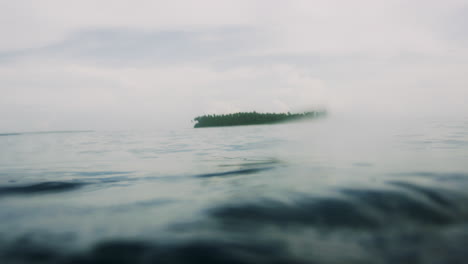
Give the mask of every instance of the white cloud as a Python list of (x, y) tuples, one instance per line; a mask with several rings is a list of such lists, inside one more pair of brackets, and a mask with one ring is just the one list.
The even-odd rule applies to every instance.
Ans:
[(18, 0), (0, 2), (0, 105), (1, 131), (23, 130), (152, 127), (164, 124), (171, 126), (190, 126), (189, 120), (196, 115), (212, 112), (249, 111), (300, 111), (311, 105), (328, 106), (332, 112), (368, 112), (381, 115), (403, 115), (409, 113), (424, 115), (444, 113), (448, 115), (467, 112), (464, 100), (467, 96), (468, 79), (465, 75), (468, 59), (466, 18), (468, 13), (468, 5), (464, 0), (434, 1), (372, 0), (344, 1), (335, 0), (297, 1), (89, 1)]
[(36, 48), (52, 42), (64, 39), (69, 35), (77, 31), (101, 28), (128, 28), (146, 30), (191, 30), (201, 28), (208, 28), (224, 26), (237, 26), (249, 24), (247, 1), (223, 1), (211, 0), (189, 1), (174, 0), (154, 1), (148, 0), (130, 1), (126, 0), (96, 1), (89, 0), (77, 1), (45, 0), (41, 1), (29, 0), (19, 0), (17, 1), (1, 1), (0, 6), (0, 32), (2, 32), (2, 42), (0, 42), (0, 51), (5, 51), (26, 48)]
[[(107, 68), (91, 66), (55, 63), (44, 65), (39, 61), (31, 64), (21, 64), (0, 68), (0, 78), (4, 85), (4, 95), (0, 100), (1, 106), (12, 111), (1, 111), (0, 118), (10, 121), (15, 111), (27, 112), (36, 109), (42, 109), (42, 115), (34, 111), (33, 116), (48, 120), (41, 129), (53, 129), (61, 125), (75, 129), (85, 129), (86, 125), (99, 129), (107, 127), (119, 128), (119, 125), (138, 122), (146, 127), (153, 128), (163, 124), (183, 126), (191, 125), (187, 122), (196, 115), (212, 112), (241, 111), (281, 111), (286, 104), (289, 108), (301, 110), (312, 104), (317, 102), (324, 90), (323, 83), (287, 65), (278, 65), (266, 68), (262, 67), (254, 67), (236, 68), (224, 71), (219, 71), (202, 64), (186, 66), (131, 68)], [(27, 127), (30, 118), (17, 119), (20, 128)], [(144, 120), (155, 120), (153, 124), (145, 124)], [(75, 118), (81, 119), (77, 123)]]

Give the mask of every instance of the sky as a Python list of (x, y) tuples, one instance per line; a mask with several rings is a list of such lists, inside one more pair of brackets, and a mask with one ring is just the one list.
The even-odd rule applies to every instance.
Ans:
[(67, 130), (156, 129), (162, 127), (191, 127), (193, 117), (204, 114), (249, 111), (267, 112), (302, 111), (314, 108), (325, 108), (332, 113), (351, 115), (370, 114), (384, 116), (454, 116), (468, 114), (468, 80), (468, 0), (283, 0), (167, 0), (86, 0), (74, 1), (52, 0), (0, 0), (0, 132)]

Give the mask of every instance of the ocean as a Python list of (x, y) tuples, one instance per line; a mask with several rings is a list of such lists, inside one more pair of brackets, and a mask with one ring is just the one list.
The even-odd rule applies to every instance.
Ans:
[(398, 118), (386, 119), (352, 116), (331, 116), (307, 122), (272, 125), (230, 127), (111, 131), (68, 131), (0, 134), (0, 263), (290, 263), (468, 263), (468, 118)]

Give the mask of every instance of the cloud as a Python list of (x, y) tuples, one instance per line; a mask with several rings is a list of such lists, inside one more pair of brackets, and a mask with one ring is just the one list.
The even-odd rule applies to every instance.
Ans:
[(179, 63), (206, 62), (248, 52), (264, 44), (265, 38), (261, 32), (257, 32), (253, 29), (244, 28), (226, 27), (226, 28), (198, 31), (151, 31), (124, 29), (98, 29), (78, 32), (59, 42), (38, 48), (34, 48), (0, 53), (0, 62), (9, 62), (17, 60), (28, 60), (32, 57), (38, 57), (45, 60), (50, 59), (58, 59), (67, 62), (91, 64), (102, 64), (103, 66), (120, 67), (158, 65), (163, 65)]
[(230, 0), (226, 1), (206, 0), (194, 1), (172, 0), (161, 0), (157, 1), (145, 0), (140, 0), (136, 2), (126, 0), (98, 1), (85, 0), (76, 2), (65, 2), (57, 0), (45, 0), (40, 2), (32, 0), (19, 0), (14, 2), (4, 1), (0, 4), (0, 30), (3, 34), (0, 44), (0, 51), (9, 51), (27, 48), (36, 48), (65, 39), (68, 35), (78, 31), (106, 28), (137, 28), (143, 30), (166, 31), (190, 30), (204, 28), (250, 25), (249, 20), (244, 10), (249, 9), (245, 6), (249, 1), (244, 0), (236, 1)]
[[(278, 65), (270, 67), (244, 67), (220, 71), (202, 64), (178, 65), (162, 67), (158, 65), (144, 68), (124, 67), (108, 67), (73, 64), (65, 65), (61, 62), (51, 62), (45, 66), (40, 59), (34, 63), (22, 64), (0, 68), (0, 78), (3, 84), (3, 96), (0, 100), (3, 109), (0, 113), (0, 117), (9, 124), (15, 123), (19, 127), (26, 129), (31, 120), (43, 120), (41, 129), (64, 126), (70, 129), (87, 129), (121, 128), (123, 124), (155, 128), (159, 126), (190, 126), (189, 122), (195, 115), (213, 112), (219, 113), (233, 110), (246, 111), (283, 111), (286, 105), (293, 109), (302, 110), (311, 104), (320, 101), (319, 92), (325, 89), (320, 80), (301, 74), (294, 68), (287, 65)], [(23, 113), (19, 120), (16, 113)]]
[(127, 127), (190, 126), (189, 120), (199, 114), (214, 112), (245, 111), (299, 111), (311, 105), (328, 107), (332, 112), (353, 113), (373, 113), (377, 115), (407, 115), (460, 114), (468, 111), (463, 101), (468, 95), (466, 87), (468, 80), (464, 71), (468, 63), (465, 32), (467, 4), (462, 0), (438, 1), (363, 0), (355, 1), (213, 1), (83, 1), (71, 3), (50, 0), (38, 1), (3, 1), (0, 5), (0, 87), (2, 95), (0, 102), (1, 131), (29, 130), (122, 128)]

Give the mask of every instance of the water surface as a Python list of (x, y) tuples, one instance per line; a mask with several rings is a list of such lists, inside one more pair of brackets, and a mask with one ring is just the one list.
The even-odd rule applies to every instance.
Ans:
[(0, 139), (0, 256), (2, 263), (466, 263), (468, 238), (468, 185), (468, 119), (429, 119), (385, 120), (332, 116), (325, 119), (295, 124), (146, 131), (79, 131), (67, 133), (2, 133)]

